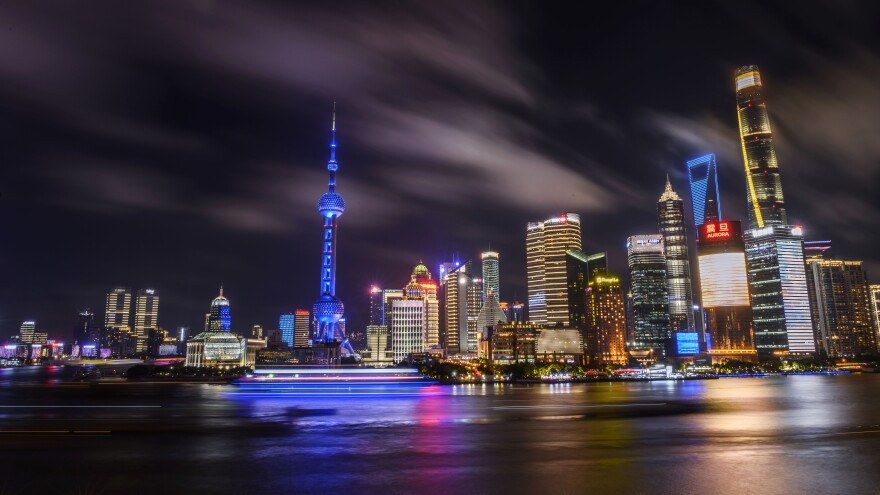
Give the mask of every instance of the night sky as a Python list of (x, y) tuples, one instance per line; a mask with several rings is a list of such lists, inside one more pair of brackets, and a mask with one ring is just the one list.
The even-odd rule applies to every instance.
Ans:
[(339, 230), (338, 294), (346, 304), (349, 329), (365, 325), (369, 284), (401, 289), (420, 258), (435, 272), (441, 260), (474, 258), (489, 245), (500, 252), (502, 298), (525, 300), (525, 223), (566, 211), (582, 214), (585, 252), (608, 250), (613, 270), (625, 275), (625, 237), (656, 232), (656, 204), (668, 172), (677, 192), (689, 201), (684, 161), (710, 151), (718, 155), (724, 217), (745, 220), (745, 180), (736, 127), (733, 72), (739, 65), (758, 64), (762, 72), (790, 220), (805, 227), (807, 239), (833, 239), (837, 256), (865, 260), (870, 280), (880, 282), (880, 201), (880, 11), (876, 2), (723, 2), (449, 2), (387, 3), (182, 1), (152, 2), (33, 2), (11, 0), (0, 6), (0, 338), (17, 332), (22, 319), (33, 319), (53, 337), (68, 338), (78, 310), (91, 306), (102, 318), (105, 293), (113, 286), (152, 287), (161, 291), (160, 326), (199, 328), (221, 282), (232, 305), (233, 330), (244, 333), (255, 323), (275, 328), (279, 313), (310, 307), (319, 291), (321, 219), (314, 205), (326, 185), (331, 102), (338, 101), (339, 191), (348, 202)]

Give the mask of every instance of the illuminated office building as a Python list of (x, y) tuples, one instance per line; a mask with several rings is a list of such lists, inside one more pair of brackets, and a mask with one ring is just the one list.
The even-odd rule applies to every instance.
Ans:
[(206, 331), (225, 331), (227, 332), (231, 330), (231, 321), (230, 308), (228, 299), (223, 296), (223, 288), (221, 285), (218, 297), (213, 299), (206, 320)]
[(423, 352), (426, 348), (425, 328), (427, 319), (425, 300), (420, 298), (414, 299), (402, 299), (392, 301), (391, 312), (391, 346), (394, 362), (398, 363), (406, 360), (410, 354)]
[(109, 333), (113, 331), (119, 331), (127, 333), (131, 332), (130, 318), (131, 304), (131, 291), (126, 287), (115, 287), (107, 294), (105, 310), (105, 327)]
[(826, 355), (832, 357), (850, 357), (862, 354), (875, 354), (877, 350), (877, 336), (871, 312), (871, 297), (865, 272), (860, 261), (814, 259), (809, 262), (809, 275), (812, 279), (814, 303), (818, 315), (817, 338), (821, 351)]
[(375, 285), (370, 287), (369, 306), (369, 325), (378, 326), (384, 325), (384, 308), (383, 293), (382, 289)]
[(393, 351), (388, 348), (389, 331), (386, 325), (368, 325), (366, 331), (366, 350), (361, 353), (362, 362), (365, 366), (384, 367), (391, 366), (394, 362), (393, 355)]
[(430, 272), (426, 265), (421, 262), (414, 268), (412, 275), (412, 279), (418, 286), (421, 296), (425, 302), (426, 320), (425, 335), (427, 348), (434, 348), (440, 346), (440, 323), (439, 310), (438, 289), (437, 282), (433, 280)]
[(875, 342), (877, 343), (878, 353), (880, 353), (880, 285), (869, 285), (868, 289), (870, 306), (873, 323)]
[(27, 320), (22, 322), (19, 333), (20, 337), (21, 343), (26, 344), (41, 344), (46, 342), (39, 342), (40, 338), (37, 334), (38, 333), (35, 325), (35, 321), (31, 320)]
[(569, 325), (569, 302), (566, 254), (568, 250), (582, 250), (580, 216), (571, 212), (539, 222), (529, 222), (527, 226), (526, 239), (528, 308), (528, 317), (530, 322), (541, 325)]
[(696, 228), (699, 228), (703, 223), (718, 221), (721, 217), (720, 194), (719, 190), (716, 159), (714, 154), (708, 154), (689, 161), (687, 163), (692, 201), (693, 216)]
[(632, 295), (632, 304), (634, 339), (630, 348), (637, 350), (653, 350), (657, 356), (662, 356), (672, 336), (669, 314), (669, 304), (666, 269), (666, 260), (662, 236), (658, 234), (633, 235), (626, 240), (627, 256), (630, 273), (630, 288)]
[(788, 224), (778, 164), (777, 163), (768, 113), (764, 96), (762, 80), (757, 66), (751, 65), (736, 69), (735, 78), (737, 113), (747, 184), (749, 223), (749, 229), (760, 229), (766, 226)]
[(625, 365), (628, 360), (625, 348), (626, 330), (624, 299), (619, 278), (606, 275), (600, 275), (595, 277), (590, 281), (586, 291), (586, 333), (585, 344), (587, 360), (591, 363)]
[(150, 340), (155, 340), (158, 327), (157, 318), (158, 320), (159, 297), (156, 289), (141, 289), (137, 291), (136, 300), (134, 333), (137, 337), (137, 353), (143, 353), (148, 352), (150, 346), (148, 344)]
[(586, 294), (588, 283), (597, 276), (607, 274), (607, 256), (604, 252), (587, 255), (580, 250), (568, 249), (565, 256), (568, 315), (565, 325), (578, 328), (582, 333), (586, 332)]
[(684, 202), (673, 190), (667, 175), (666, 187), (658, 202), (657, 210), (659, 231), (663, 239), (666, 264), (666, 282), (668, 294), (670, 324), (674, 332), (693, 332), (697, 329), (694, 320), (692, 287), (684, 213)]
[(298, 348), (305, 348), (311, 346), (310, 330), (312, 324), (310, 312), (305, 309), (297, 309), (294, 313), (294, 324), (293, 333), (294, 331), (293, 347)]
[(281, 335), (281, 341), (289, 347), (293, 347), (295, 340), (295, 315), (292, 313), (287, 313), (280, 315), (278, 324)]
[(750, 304), (748, 279), (745, 260), (745, 251), (740, 222), (736, 221), (707, 222), (699, 229), (698, 242), (698, 260), (705, 330), (710, 353), (722, 359), (757, 360), (757, 354), (754, 343), (752, 310)]
[(769, 225), (763, 228), (748, 230), (744, 233), (747, 265), (756, 347), (761, 356), (781, 355), (786, 353), (797, 354), (807, 354), (816, 352), (805, 267), (802, 228), (783, 225)]
[(264, 339), (264, 330), (262, 326), (258, 324), (256, 324), (252, 326), (251, 334), (251, 338), (256, 339)]
[(482, 297), (484, 301), (487, 298), (487, 294), (491, 291), (495, 296), (498, 301), (500, 301), (500, 289), (499, 266), (499, 253), (494, 251), (487, 251), (481, 253), (483, 292)]
[(391, 303), (395, 300), (403, 299), (403, 290), (397, 289), (384, 289), (382, 292), (382, 323), (390, 328), (391, 320)]
[(452, 355), (460, 355), (477, 352), (479, 337), (478, 325), (477, 321), (482, 304), (482, 284), (480, 278), (472, 276), (472, 262), (466, 262), (446, 271), (443, 283), (444, 323), (444, 343), (448, 353)]

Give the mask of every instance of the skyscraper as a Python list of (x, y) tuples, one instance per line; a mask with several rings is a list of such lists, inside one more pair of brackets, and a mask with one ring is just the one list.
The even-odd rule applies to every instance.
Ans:
[(748, 274), (755, 335), (755, 345), (762, 356), (778, 355), (788, 352), (794, 354), (806, 354), (816, 352), (804, 261), (803, 232), (801, 228), (784, 225), (769, 225), (763, 228), (749, 230), (744, 233)]
[(445, 267), (446, 274), (443, 282), (444, 326), (444, 339), (447, 352), (451, 355), (459, 355), (476, 352), (478, 345), (479, 336), (477, 320), (482, 303), (482, 285), (479, 278), (472, 276), (472, 262), (466, 262), (453, 268)]
[(779, 171), (774, 148), (770, 123), (763, 91), (762, 80), (757, 66), (749, 65), (736, 69), (735, 78), (737, 113), (747, 184), (747, 195), (749, 206), (749, 229), (759, 229), (771, 225), (788, 225)]
[(344, 304), (335, 294), (336, 270), (336, 245), (337, 221), (345, 209), (345, 203), (341, 195), (336, 192), (336, 173), (338, 169), (336, 158), (336, 134), (335, 103), (331, 131), (330, 157), (327, 167), (329, 174), (328, 191), (321, 196), (318, 203), (318, 210), (323, 218), (323, 229), (320, 294), (313, 306), (313, 313), (317, 326), (315, 334), (316, 341), (321, 342), (328, 349), (328, 361), (334, 359), (336, 350), (352, 355), (356, 355), (338, 324), (344, 314)]
[(438, 289), (436, 281), (433, 280), (430, 271), (424, 263), (420, 262), (414, 269), (412, 275), (412, 279), (417, 284), (422, 297), (425, 301), (426, 320), (425, 335), (427, 348), (440, 347), (440, 323), (439, 312)]
[(698, 229), (703, 223), (717, 221), (721, 219), (721, 209), (716, 160), (714, 154), (708, 154), (689, 161), (687, 163), (691, 192), (693, 215), (695, 225)]
[(877, 352), (880, 352), (880, 285), (869, 285), (868, 292), (869, 290), (870, 307), (872, 316), (875, 339), (877, 346)]
[(384, 305), (382, 289), (375, 285), (370, 287), (369, 306), (369, 322), (368, 326), (377, 326), (384, 325)]
[(542, 325), (569, 324), (569, 303), (567, 279), (566, 251), (572, 249), (581, 250), (581, 224), (579, 215), (572, 213), (567, 213), (542, 221), (528, 223), (526, 237), (528, 308), (529, 322)]
[(78, 314), (73, 337), (75, 342), (81, 346), (86, 344), (99, 346), (101, 343), (100, 329), (95, 325), (94, 314), (88, 307)]
[(398, 363), (407, 359), (410, 354), (423, 352), (426, 348), (425, 331), (426, 316), (424, 299), (401, 299), (392, 301), (391, 313), (392, 327), (392, 335), (391, 344), (394, 362)]
[(114, 331), (131, 332), (130, 320), (131, 302), (131, 293), (129, 288), (125, 287), (114, 287), (107, 295), (105, 314), (105, 326), (109, 332)]
[(633, 235), (627, 239), (627, 258), (631, 276), (630, 285), (632, 300), (634, 335), (633, 349), (641, 350), (652, 349), (658, 357), (665, 355), (665, 350), (672, 336), (669, 314), (669, 299), (667, 287), (666, 260), (662, 236), (658, 234)]
[(684, 202), (673, 190), (667, 175), (666, 187), (658, 202), (657, 210), (659, 231), (663, 238), (666, 263), (666, 277), (669, 302), (669, 313), (672, 330), (678, 332), (692, 332), (696, 330), (694, 319), (692, 287), (688, 251), (684, 212)]
[(485, 300), (489, 291), (493, 293), (498, 301), (500, 301), (499, 258), (499, 253), (494, 251), (487, 251), (481, 253), (483, 288), (482, 300)]
[(756, 360), (757, 354), (754, 344), (752, 310), (750, 305), (748, 279), (746, 271), (744, 245), (740, 223), (736, 221), (707, 222), (700, 228), (698, 238), (698, 259), (707, 344), (710, 353), (723, 359)]
[(873, 354), (877, 352), (877, 337), (871, 314), (871, 300), (866, 277), (861, 261), (813, 259), (809, 264), (814, 286), (815, 305), (819, 317), (817, 338), (822, 352), (830, 357), (849, 357), (861, 354)]
[(289, 347), (294, 347), (295, 343), (295, 325), (296, 319), (294, 313), (285, 313), (280, 315), (278, 324), (281, 335), (281, 341)]
[(221, 286), (217, 297), (213, 299), (206, 320), (206, 331), (222, 331), (226, 332), (231, 331), (231, 319), (230, 308), (228, 299), (223, 296), (223, 287)]
[(305, 348), (310, 346), (310, 334), (311, 322), (309, 310), (304, 309), (298, 309), (294, 312), (293, 339), (292, 346), (296, 348)]
[(566, 326), (576, 327), (585, 336), (586, 326), (586, 293), (589, 282), (599, 275), (607, 274), (607, 256), (604, 252), (587, 255), (578, 249), (570, 249), (566, 251), (565, 261), (568, 310)]
[(35, 321), (31, 320), (27, 320), (22, 322), (19, 333), (20, 337), (22, 343), (27, 344), (41, 343), (43, 342), (38, 342), (39, 338), (38, 339), (35, 323)]
[(152, 337), (155, 338), (158, 327), (157, 318), (158, 320), (159, 297), (156, 289), (140, 289), (137, 293), (136, 301), (134, 333), (137, 337), (137, 352), (140, 353), (148, 352), (149, 348), (148, 343)]
[(591, 363), (624, 365), (628, 361), (625, 348), (626, 328), (624, 298), (620, 283), (619, 278), (606, 275), (598, 275), (591, 280), (586, 291), (586, 334), (585, 343), (587, 359)]

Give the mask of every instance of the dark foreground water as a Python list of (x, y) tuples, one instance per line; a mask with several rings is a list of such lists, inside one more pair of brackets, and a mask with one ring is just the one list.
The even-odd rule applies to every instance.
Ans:
[(0, 369), (0, 494), (228, 494), (345, 493), (434, 494), (582, 494), (880, 494), (880, 375), (808, 376), (639, 383), (438, 387), (425, 396), (336, 398), (254, 397), (238, 393), (234, 387), (210, 385), (116, 384), (91, 385), (55, 383), (59, 370)]

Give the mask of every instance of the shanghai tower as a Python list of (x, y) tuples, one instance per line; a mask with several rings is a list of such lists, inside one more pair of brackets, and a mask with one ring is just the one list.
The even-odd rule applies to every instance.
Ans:
[(335, 294), (336, 272), (336, 248), (337, 220), (344, 212), (345, 204), (341, 195), (336, 192), (336, 173), (338, 166), (336, 159), (336, 122), (334, 105), (331, 133), (330, 158), (327, 167), (329, 174), (328, 191), (321, 196), (318, 202), (318, 210), (323, 218), (323, 226), (320, 295), (313, 305), (313, 314), (317, 324), (315, 337), (317, 345), (323, 345), (328, 351), (337, 349), (351, 355), (355, 355), (339, 324), (344, 314), (344, 304)]
[(737, 68), (735, 76), (737, 112), (747, 183), (749, 225), (751, 229), (763, 228), (770, 225), (784, 225), (788, 224), (779, 172), (760, 74), (757, 66), (750, 65)]

